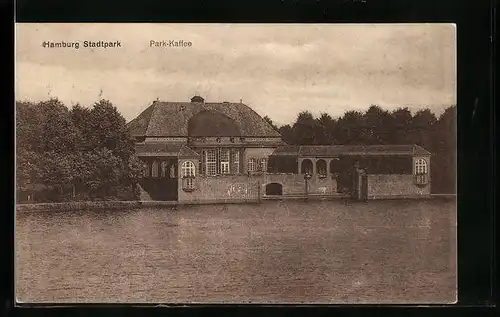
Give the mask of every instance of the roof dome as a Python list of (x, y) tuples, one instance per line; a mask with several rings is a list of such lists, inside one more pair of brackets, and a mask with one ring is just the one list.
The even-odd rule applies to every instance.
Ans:
[[(150, 106), (128, 124), (129, 130), (133, 136), (160, 137), (186, 137), (195, 134), (207, 136), (206, 133), (215, 134), (221, 136), (264, 137), (281, 138), (280, 134), (265, 120), (249, 107), (241, 103), (210, 103), (197, 101), (189, 102), (167, 102), (157, 101)], [(191, 100), (203, 100), (203, 98), (199, 99), (194, 99), (196, 96)], [(213, 124), (210, 120), (214, 120)]]
[(219, 112), (211, 110), (205, 110), (195, 115), (189, 120), (188, 125), (188, 135), (196, 137), (210, 137), (215, 136), (219, 137), (234, 136), (240, 136), (241, 134), (237, 125), (234, 120), (223, 114)]
[(191, 102), (197, 102), (204, 103), (204, 98), (203, 98), (200, 96), (196, 95), (191, 98)]

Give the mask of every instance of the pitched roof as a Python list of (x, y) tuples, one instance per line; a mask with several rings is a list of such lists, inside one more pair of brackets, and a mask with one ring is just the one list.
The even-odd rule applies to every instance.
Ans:
[(225, 102), (221, 103), (191, 102), (165, 102), (155, 101), (152, 105), (145, 110), (136, 118), (127, 124), (133, 136), (188, 136), (188, 122), (193, 116), (202, 111), (206, 110), (219, 112), (232, 119), (238, 126), (241, 136), (254, 137), (280, 137), (280, 135), (274, 128), (252, 109), (248, 106), (242, 103), (229, 103)]
[(152, 143), (142, 143), (136, 143), (135, 146), (136, 154), (139, 156), (164, 156), (168, 157), (189, 158), (195, 158), (200, 155), (185, 145), (179, 144)]
[(351, 155), (349, 156), (364, 155), (376, 156), (395, 155), (430, 155), (431, 153), (420, 146), (416, 145), (303, 145), (299, 146), (285, 146), (277, 148), (272, 155), (284, 156), (317, 157), (344, 156)]

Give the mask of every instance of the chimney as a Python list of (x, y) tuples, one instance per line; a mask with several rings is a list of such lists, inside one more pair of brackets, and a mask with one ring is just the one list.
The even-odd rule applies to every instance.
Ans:
[(191, 102), (194, 103), (204, 103), (204, 98), (200, 97), (202, 96), (195, 95), (197, 96), (193, 96), (191, 99)]

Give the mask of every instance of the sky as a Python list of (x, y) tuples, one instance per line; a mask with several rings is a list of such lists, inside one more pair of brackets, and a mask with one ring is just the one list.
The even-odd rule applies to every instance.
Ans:
[[(56, 97), (68, 106), (78, 103), (87, 107), (101, 99), (109, 99), (129, 122), (157, 99), (164, 101), (189, 101), (192, 96), (200, 95), (208, 102), (244, 102), (262, 116), (266, 115), (279, 125), (292, 123), (300, 111), (308, 110), (318, 117), (322, 112), (337, 117), (349, 110), (365, 111), (372, 103), (388, 110), (406, 106), (413, 111), (427, 107), (439, 115), (448, 106), (456, 104), (456, 27), (451, 24), (146, 24), (16, 24), (16, 101), (39, 101)], [(83, 47), (84, 41), (120, 41), (121, 47), (103, 49)], [(192, 42), (190, 47), (151, 47), (151, 41), (171, 41)], [(41, 46), (45, 42), (79, 42), (79, 48), (50, 48)]]

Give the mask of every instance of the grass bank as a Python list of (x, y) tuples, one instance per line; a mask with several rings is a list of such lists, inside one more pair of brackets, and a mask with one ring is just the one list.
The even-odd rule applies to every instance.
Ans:
[(121, 209), (126, 208), (126, 209), (152, 206), (156, 207), (177, 205), (177, 202), (161, 201), (81, 201), (77, 202), (48, 203), (22, 204), (16, 204), (16, 212), (43, 211), (70, 211), (94, 209)]

